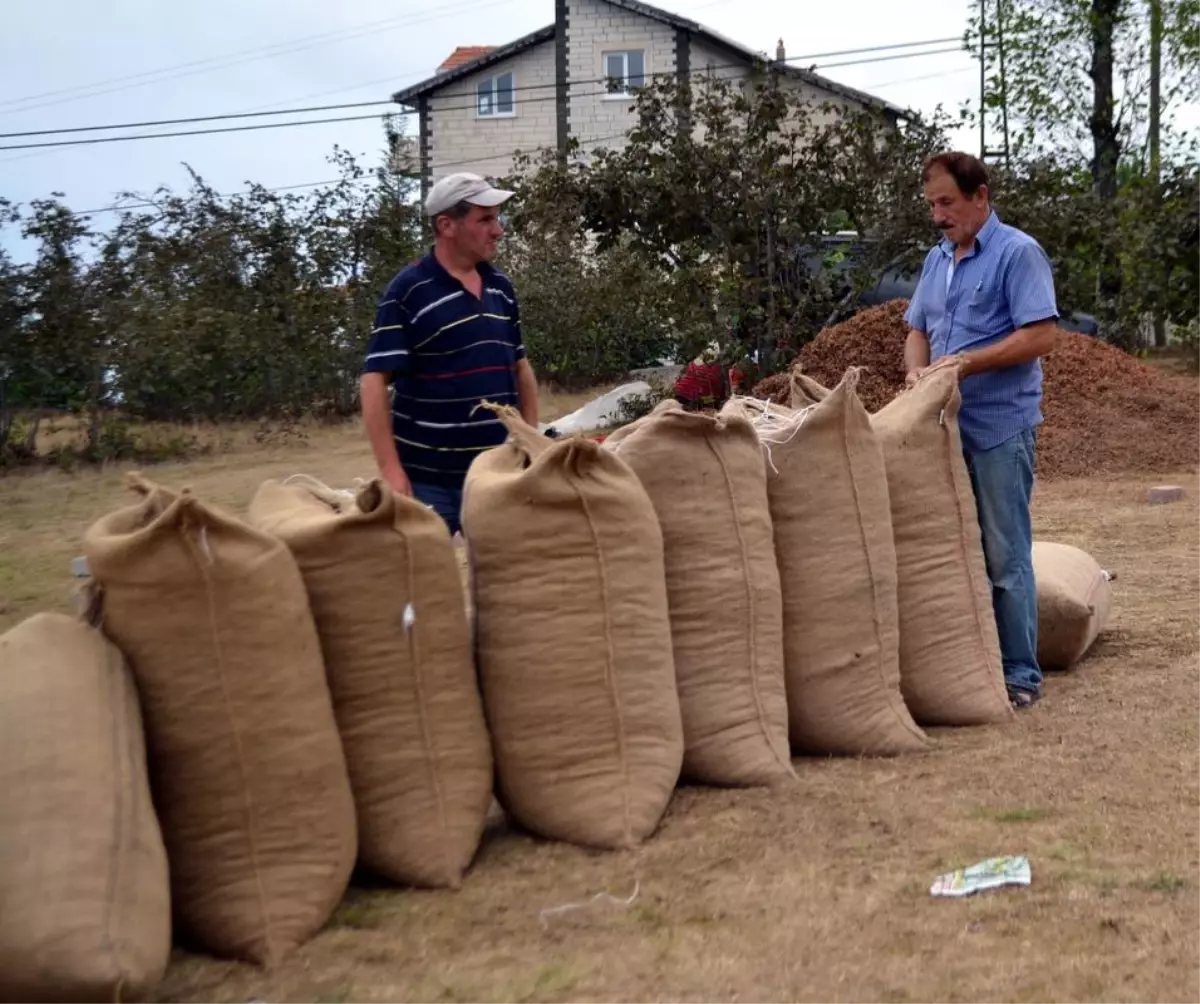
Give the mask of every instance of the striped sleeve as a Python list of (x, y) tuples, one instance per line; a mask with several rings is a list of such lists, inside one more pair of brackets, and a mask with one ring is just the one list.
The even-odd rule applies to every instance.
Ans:
[(409, 335), (407, 310), (395, 295), (395, 290), (389, 289), (385, 294), (377, 309), (376, 318), (365, 361), (365, 372), (378, 372), (388, 374), (392, 380), (406, 374), (409, 367)]
[(517, 361), (526, 358), (526, 351), (523, 341), (519, 304), (514, 292), (511, 307), (513, 320), (511, 326), (513, 341), (514, 357)]

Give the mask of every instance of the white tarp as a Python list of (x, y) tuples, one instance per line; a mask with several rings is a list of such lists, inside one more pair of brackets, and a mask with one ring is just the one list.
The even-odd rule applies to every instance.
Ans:
[(621, 402), (626, 399), (639, 397), (651, 393), (652, 389), (644, 380), (621, 385), (573, 412), (551, 423), (541, 423), (538, 428), (541, 432), (551, 428), (557, 433), (565, 435), (605, 428), (619, 420)]

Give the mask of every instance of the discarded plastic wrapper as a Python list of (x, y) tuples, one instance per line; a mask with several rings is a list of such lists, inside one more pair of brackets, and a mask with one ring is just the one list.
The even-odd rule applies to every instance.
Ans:
[(932, 896), (962, 897), (981, 891), (1008, 885), (1031, 885), (1031, 866), (1027, 857), (1022, 855), (992, 858), (971, 866), (937, 877), (930, 890)]
[(543, 909), (539, 911), (539, 918), (543, 926), (547, 926), (550, 917), (588, 908), (602, 902), (606, 902), (621, 907), (628, 907), (636, 900), (640, 891), (640, 880), (636, 880), (632, 893), (626, 898), (618, 898), (607, 892), (598, 893), (585, 902), (569, 903), (558, 906)]

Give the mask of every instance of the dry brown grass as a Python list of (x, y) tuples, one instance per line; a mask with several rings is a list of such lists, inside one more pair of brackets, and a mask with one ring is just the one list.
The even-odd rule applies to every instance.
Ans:
[[(1195, 476), (1190, 476), (1186, 503), (1152, 508), (1142, 501), (1152, 480), (1076, 481), (1040, 485), (1035, 508), (1039, 536), (1080, 544), (1118, 574), (1114, 622), (1090, 658), (1071, 674), (1049, 679), (1046, 699), (1008, 727), (940, 731), (929, 754), (887, 761), (798, 760), (798, 783), (778, 791), (679, 790), (659, 833), (634, 853), (594, 853), (535, 840), (496, 821), (461, 891), (428, 893), (356, 885), (326, 930), (274, 973), (178, 952), (161, 993), (166, 1000), (792, 1000), (1196, 1000), (1200, 995), (1196, 956), (1200, 930), (1198, 818), (1198, 531)], [(0, 480), (0, 627), (35, 610), (66, 605), (67, 565), (86, 523), (124, 498), (117, 470), (74, 477), (45, 473)], [(303, 449), (251, 452), (154, 469), (153, 476), (240, 510), (262, 478), (303, 471), (337, 484), (369, 473), (370, 456), (358, 435), (332, 429)], [(1034, 884), (958, 901), (930, 899), (927, 886), (939, 872), (1005, 852), (1029, 854)], [(639, 895), (627, 909), (604, 903), (540, 923), (539, 910), (604, 891), (626, 897), (637, 882)]]

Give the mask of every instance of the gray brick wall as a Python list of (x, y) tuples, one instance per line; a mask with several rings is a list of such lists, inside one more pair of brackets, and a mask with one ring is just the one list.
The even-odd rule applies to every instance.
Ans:
[[(512, 151), (518, 149), (531, 152), (555, 146), (556, 136), (554, 42), (548, 40), (478, 74), (454, 82), (429, 99), (429, 149), (433, 180), (458, 171), (470, 171), (488, 176), (504, 175), (513, 169)], [(478, 117), (474, 97), (478, 85), (483, 79), (510, 71), (514, 74), (515, 115), (508, 117)]]
[(674, 29), (667, 25), (624, 10), (599, 0), (568, 0), (569, 25), (568, 34), (569, 55), (568, 64), (570, 84), (569, 116), (571, 137), (580, 141), (584, 153), (599, 146), (618, 147), (622, 141), (606, 137), (621, 136), (633, 123), (633, 99), (609, 97), (603, 94), (604, 52), (639, 49), (645, 52), (645, 72), (650, 75), (675, 73)]

